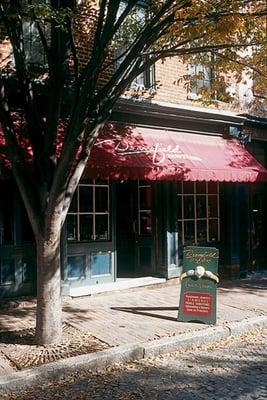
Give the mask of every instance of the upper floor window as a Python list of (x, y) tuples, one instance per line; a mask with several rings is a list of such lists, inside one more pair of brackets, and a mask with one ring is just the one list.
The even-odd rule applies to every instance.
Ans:
[(6, 184), (6, 185), (1, 184), (0, 189), (1, 189), (0, 206), (0, 245), (15, 245), (15, 219), (14, 196), (14, 192), (11, 185)]
[[(256, 97), (263, 99), (266, 99), (267, 97), (267, 87), (262, 77), (260, 77), (258, 73), (254, 72), (253, 75), (253, 81), (252, 86), (253, 96)], [(266, 61), (266, 67), (265, 69), (267, 74), (267, 59)]]
[[(131, 84), (131, 88), (138, 87), (147, 88), (147, 89), (152, 87), (155, 83), (155, 66), (153, 65), (144, 70), (142, 73), (135, 77)], [(118, 69), (125, 57), (123, 55), (125, 48), (115, 49), (115, 69)], [(146, 58), (147, 61), (147, 55), (145, 58)]]
[[(24, 46), (26, 59), (28, 63), (34, 64), (45, 65), (47, 61), (42, 43), (36, 26), (34, 22), (28, 21), (23, 21), (23, 28)], [(44, 31), (46, 38), (49, 34), (48, 29), (47, 27)]]
[(188, 69), (188, 73), (190, 77), (190, 89), (188, 94), (188, 98), (193, 100), (197, 100), (201, 98), (205, 98), (205, 94), (210, 93), (211, 100), (214, 100), (226, 102), (229, 101), (229, 95), (227, 94), (225, 81), (223, 77), (216, 77), (214, 72), (211, 67), (209, 67), (199, 64), (195, 65), (189, 65)]
[(109, 181), (97, 181), (93, 180), (91, 181), (83, 182), (79, 184), (72, 201), (67, 217), (67, 239), (70, 241), (105, 241), (110, 239), (110, 203), (109, 199), (110, 195), (109, 185)]
[[(144, 25), (146, 20), (146, 14), (147, 0), (139, 0), (129, 15), (129, 20), (126, 19), (124, 23), (121, 27), (116, 40), (114, 56), (115, 62), (115, 69), (117, 70), (124, 60), (125, 60), (127, 48), (131, 45), (137, 29), (141, 29)], [(148, 67), (131, 82), (131, 87), (136, 88), (134, 87), (150, 88), (154, 86), (155, 82), (155, 69), (154, 65)], [(122, 1), (119, 9), (118, 16), (122, 13), (126, 5), (127, 1)], [(149, 60), (148, 56), (143, 56), (142, 61), (145, 63)]]
[(198, 97), (202, 95), (203, 90), (210, 90), (211, 88), (211, 69), (200, 64), (196, 65), (190, 65), (188, 68), (188, 72), (190, 76), (190, 88), (189, 97), (197, 99)]

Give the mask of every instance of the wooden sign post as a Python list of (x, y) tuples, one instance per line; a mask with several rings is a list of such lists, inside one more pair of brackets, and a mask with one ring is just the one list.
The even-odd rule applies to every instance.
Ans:
[(181, 276), (181, 290), (178, 317), (178, 321), (193, 322), (201, 322), (207, 324), (216, 324), (216, 294), (217, 284), (219, 280), (217, 275), (218, 271), (218, 263), (219, 253), (218, 249), (209, 247), (201, 247), (189, 246), (184, 249), (183, 272)]

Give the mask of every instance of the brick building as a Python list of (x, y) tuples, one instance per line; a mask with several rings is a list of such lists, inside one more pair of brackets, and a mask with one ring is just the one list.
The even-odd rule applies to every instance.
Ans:
[[(180, 276), (183, 260), (183, 248), (188, 245), (214, 246), (220, 249), (220, 276), (236, 277), (266, 266), (267, 248), (262, 228), (266, 220), (266, 171), (262, 165), (266, 165), (266, 121), (247, 117), (238, 96), (242, 91), (232, 82), (231, 91), (236, 93), (235, 103), (228, 103), (217, 100), (213, 105), (204, 106), (196, 89), (190, 92), (183, 83), (177, 84), (177, 79), (187, 74), (190, 67), (175, 58), (159, 62), (136, 78), (129, 89), (116, 105), (107, 127), (95, 145), (88, 166), (75, 194), (62, 234), (62, 293), (68, 295), (78, 295), (90, 293), (92, 285), (115, 281), (120, 277), (155, 276), (170, 278)], [(34, 241), (20, 197), (11, 179), (2, 170), (0, 184), (1, 195), (0, 204), (0, 298), (34, 293), (36, 276)], [(93, 27), (87, 14), (82, 7), (82, 18), (77, 22), (80, 63), (85, 63), (90, 47), (90, 31)], [(12, 70), (12, 58), (8, 57), (9, 44), (3, 33), (0, 46), (0, 61), (2, 66), (9, 62)], [(252, 138), (245, 149), (236, 137), (243, 139), (250, 134)], [(208, 84), (209, 74), (203, 71), (203, 78), (198, 86)]]

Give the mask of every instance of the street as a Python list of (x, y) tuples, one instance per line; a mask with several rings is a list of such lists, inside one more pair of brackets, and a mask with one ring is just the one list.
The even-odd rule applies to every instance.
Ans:
[(69, 399), (73, 400), (132, 399), (179, 399), (183, 400), (198, 399), (267, 399), (266, 378), (267, 374), (266, 363), (266, 355), (267, 329), (262, 329), (237, 337), (233, 337), (215, 344), (209, 344), (183, 352), (178, 352), (122, 365), (117, 365), (98, 373), (88, 371), (87, 373), (71, 375), (63, 380), (52, 382), (48, 385), (29, 389), (18, 393), (3, 395), (3, 399), (14, 400), (30, 400)]

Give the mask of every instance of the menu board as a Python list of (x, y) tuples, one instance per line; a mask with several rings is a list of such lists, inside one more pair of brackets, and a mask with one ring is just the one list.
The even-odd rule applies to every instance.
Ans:
[(183, 268), (183, 272), (181, 276), (181, 290), (178, 317), (178, 321), (193, 322), (200, 322), (208, 324), (216, 324), (216, 309), (217, 305), (216, 294), (217, 284), (219, 280), (218, 275), (218, 263), (219, 253), (218, 249), (210, 247), (201, 247), (189, 246), (184, 249)]

